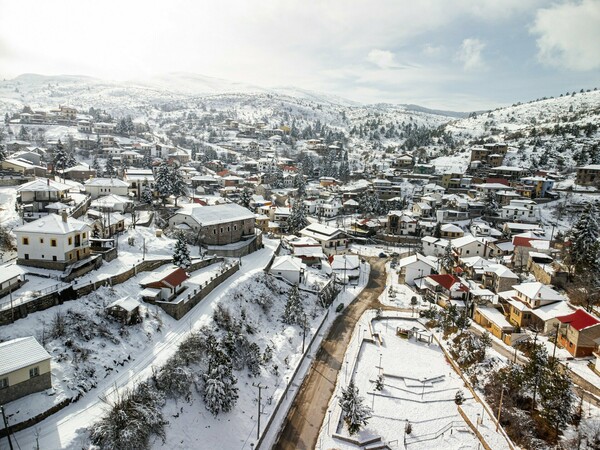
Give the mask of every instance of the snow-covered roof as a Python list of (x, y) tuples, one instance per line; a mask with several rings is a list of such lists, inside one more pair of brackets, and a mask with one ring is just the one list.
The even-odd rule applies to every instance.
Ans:
[(62, 215), (53, 214), (49, 214), (41, 218), (21, 226), (14, 229), (15, 232), (24, 232), (50, 234), (66, 234), (78, 231), (85, 231), (90, 229), (89, 225), (71, 217), (67, 217), (67, 221), (63, 221)]
[(129, 185), (128, 183), (120, 179), (116, 178), (93, 178), (83, 183), (87, 186), (108, 187), (128, 187)]
[(91, 202), (91, 206), (95, 208), (98, 207), (110, 207), (118, 204), (133, 203), (133, 201), (127, 197), (121, 196), (114, 194), (110, 194), (99, 198)]
[(17, 188), (17, 192), (23, 192), (54, 191), (61, 192), (70, 190), (71, 186), (61, 183), (45, 178), (38, 178), (22, 185)]
[(317, 223), (309, 225), (299, 232), (305, 236), (312, 237), (318, 240), (328, 239), (332, 239), (338, 234), (343, 233), (342, 229), (331, 227)]
[(108, 308), (115, 307), (119, 307), (129, 312), (133, 311), (140, 306), (141, 303), (136, 299), (129, 297), (125, 297), (115, 301), (108, 305)]
[(0, 284), (1, 284), (14, 278), (27, 273), (22, 267), (16, 264), (13, 264), (8, 266), (3, 266), (0, 270)]
[(29, 336), (0, 343), (0, 376), (8, 374), (20, 369), (39, 363), (39, 362), (51, 359), (50, 355), (38, 341), (33, 336)]
[(403, 267), (408, 266), (417, 262), (421, 262), (427, 265), (433, 269), (437, 269), (437, 264), (433, 260), (418, 253), (413, 255), (400, 259), (398, 263), (398, 267), (402, 268)]
[(513, 272), (508, 268), (505, 266), (501, 264), (494, 264), (487, 267), (485, 268), (486, 272), (491, 272), (495, 273), (498, 277), (507, 278), (511, 278), (518, 279), (518, 275)]
[(335, 255), (331, 264), (332, 270), (348, 270), (355, 269), (359, 268), (360, 260), (358, 255)]
[(459, 227), (459, 226), (452, 224), (445, 224), (441, 226), (441, 231), (443, 232), (447, 232), (458, 233), (463, 232), (462, 228)]
[(543, 321), (547, 321), (558, 317), (559, 316), (564, 316), (573, 313), (573, 308), (568, 305), (568, 302), (564, 301), (557, 302), (542, 306), (532, 310), (532, 313)]
[(234, 203), (225, 204), (210, 206), (200, 206), (193, 204), (184, 206), (177, 214), (182, 214), (191, 216), (202, 226), (206, 226), (237, 221), (251, 219), (255, 219), (255, 214), (243, 207)]
[(503, 314), (498, 310), (494, 308), (488, 307), (477, 307), (476, 310), (484, 317), (491, 322), (498, 326), (503, 330), (508, 329), (513, 329), (513, 326), (508, 322)]
[(529, 282), (513, 286), (516, 291), (520, 292), (527, 297), (531, 299), (539, 299), (547, 301), (562, 301), (566, 300), (566, 298), (553, 289), (546, 285), (540, 282)]
[(271, 267), (271, 271), (275, 270), (282, 271), (294, 271), (294, 272), (303, 270), (305, 266), (299, 258), (293, 256), (287, 255), (276, 257)]

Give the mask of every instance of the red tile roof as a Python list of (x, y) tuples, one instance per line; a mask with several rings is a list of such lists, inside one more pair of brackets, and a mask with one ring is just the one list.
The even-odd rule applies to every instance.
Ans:
[(172, 272), (165, 277), (162, 281), (168, 283), (169, 285), (174, 287), (179, 285), (189, 277), (185, 270), (181, 268), (178, 268)]
[(531, 247), (531, 241), (540, 240), (540, 239), (525, 237), (519, 236), (515, 236), (513, 239), (513, 245), (516, 247)]
[(572, 327), (579, 331), (592, 326), (600, 324), (600, 320), (588, 313), (582, 309), (578, 309), (573, 313), (568, 315), (556, 317), (560, 322), (568, 324)]
[(468, 288), (464, 285), (462, 283), (459, 278), (453, 275), (449, 274), (435, 274), (433, 275), (427, 276), (446, 289), (450, 291), (458, 282), (458, 290), (463, 291), (468, 291)]

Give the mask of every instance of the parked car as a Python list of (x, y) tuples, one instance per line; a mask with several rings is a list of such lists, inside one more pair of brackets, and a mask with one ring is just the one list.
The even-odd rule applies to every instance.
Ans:
[(344, 306), (343, 302), (342, 304), (341, 302), (336, 308), (336, 312), (341, 312), (343, 310)]
[(388, 255), (383, 252), (382, 251), (379, 255), (380, 258), (387, 258)]

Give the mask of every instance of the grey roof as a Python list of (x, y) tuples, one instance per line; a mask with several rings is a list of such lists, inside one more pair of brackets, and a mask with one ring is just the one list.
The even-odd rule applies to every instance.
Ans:
[(52, 358), (33, 336), (28, 337), (19, 338), (0, 343), (0, 376), (1, 376)]

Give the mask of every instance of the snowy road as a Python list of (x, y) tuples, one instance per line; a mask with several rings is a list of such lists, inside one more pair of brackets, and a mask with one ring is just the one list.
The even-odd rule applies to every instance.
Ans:
[[(232, 288), (261, 271), (268, 262), (275, 248), (274, 243), (265, 239), (265, 248), (243, 258), (240, 270), (215, 290), (180, 321), (175, 324), (161, 336), (159, 336), (147, 350), (137, 355), (132, 364), (114, 376), (104, 379), (97, 387), (82, 398), (79, 402), (72, 404), (35, 426), (14, 435), (21, 449), (36, 448), (36, 429), (40, 448), (53, 450), (85, 447), (86, 436), (85, 429), (105, 412), (105, 404), (100, 398), (114, 399), (116, 394), (134, 386), (151, 375), (153, 366), (161, 366), (175, 351), (179, 343), (194, 329), (208, 323), (212, 315), (212, 307), (216, 300), (225, 296)], [(0, 448), (8, 444), (5, 437), (0, 442)]]

